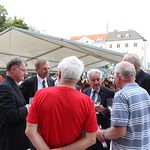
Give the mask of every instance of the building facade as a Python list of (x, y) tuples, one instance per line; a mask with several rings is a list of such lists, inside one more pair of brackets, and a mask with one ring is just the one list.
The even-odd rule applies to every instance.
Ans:
[(76, 41), (85, 43), (99, 47), (102, 47), (111, 50), (123, 53), (123, 54), (132, 53), (137, 54), (140, 56), (144, 70), (150, 70), (150, 59), (148, 58), (149, 54), (148, 49), (148, 45), (147, 40), (135, 31), (134, 30), (120, 31), (115, 30), (114, 32), (109, 32), (106, 34), (88, 35), (80, 36), (76, 36), (69, 38), (72, 40), (76, 40)]

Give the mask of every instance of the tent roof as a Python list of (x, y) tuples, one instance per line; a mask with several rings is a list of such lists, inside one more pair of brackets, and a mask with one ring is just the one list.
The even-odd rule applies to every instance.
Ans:
[(49, 61), (50, 63), (51, 68), (51, 72), (56, 72), (58, 63), (65, 57), (74, 55), (76, 56), (84, 62), (85, 66), (85, 70), (88, 70), (92, 68), (99, 68), (106, 65), (110, 63), (116, 63), (122, 60), (123, 56), (123, 54), (102, 48), (100, 48), (93, 46), (77, 42), (64, 39), (35, 32), (14, 27), (10, 27), (2, 32), (0, 32), (0, 68), (5, 68), (7, 61), (13, 57), (17, 57), (18, 56), (23, 58), (27, 61), (28, 65), (28, 70), (33, 71), (34, 71), (34, 66), (35, 62), (39, 59), (45, 59)]

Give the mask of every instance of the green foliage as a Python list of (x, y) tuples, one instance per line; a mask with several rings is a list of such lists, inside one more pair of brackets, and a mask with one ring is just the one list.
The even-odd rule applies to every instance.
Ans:
[(0, 5), (0, 31), (2, 31), (10, 27), (10, 26), (14, 26), (19, 28), (28, 29), (29, 29), (28, 25), (22, 20), (24, 19), (18, 18), (16, 16), (12, 18), (8, 17), (8, 15), (7, 10), (3, 7), (5, 6)]
[(5, 8), (3, 7), (5, 6), (0, 5), (0, 30), (3, 30), (3, 26), (5, 25), (6, 19), (8, 14)]
[(103, 76), (104, 78), (108, 78), (112, 76), (114, 66), (116, 65), (112, 63), (107, 65), (106, 65), (100, 68), (100, 69), (103, 73)]
[(6, 28), (7, 28), (11, 26), (14, 26), (19, 28), (28, 29), (29, 29), (28, 25), (23, 21), (24, 20), (20, 18), (19, 20), (16, 16), (12, 18), (9, 18), (5, 23)]

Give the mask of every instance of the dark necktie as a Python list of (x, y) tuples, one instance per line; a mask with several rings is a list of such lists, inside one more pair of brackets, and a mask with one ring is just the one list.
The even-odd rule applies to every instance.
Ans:
[(97, 91), (94, 90), (92, 93), (93, 93), (92, 96), (93, 101), (95, 102), (96, 100), (96, 95)]
[(45, 80), (42, 81), (43, 88), (45, 88), (46, 87)]

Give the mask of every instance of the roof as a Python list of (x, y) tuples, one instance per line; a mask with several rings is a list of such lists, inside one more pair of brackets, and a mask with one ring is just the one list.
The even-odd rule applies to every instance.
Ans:
[(115, 41), (128, 40), (132, 40), (143, 39), (141, 40), (146, 41), (142, 36), (135, 31), (133, 30), (123, 31), (119, 31), (115, 30), (114, 32), (110, 32), (109, 31), (108, 36), (106, 40), (107, 41)]
[(94, 41), (101, 39), (102, 40), (106, 40), (106, 39), (108, 35), (106, 34), (96, 34), (92, 35), (87, 35), (77, 36), (73, 36), (69, 39), (72, 40), (79, 40), (85, 37), (86, 37)]
[(78, 41), (85, 37), (91, 40), (96, 41), (100, 40), (103, 41), (105, 40), (106, 42), (109, 41), (117, 41), (128, 40), (132, 40), (143, 39), (141, 40), (145, 41), (147, 40), (135, 31), (133, 30), (124, 31), (120, 31), (114, 30), (114, 32), (110, 32), (106, 34), (98, 34), (90, 35), (74, 36), (69, 39), (72, 40), (77, 40), (75, 41), (79, 40)]
[(27, 61), (28, 65), (27, 69), (30, 71), (34, 71), (34, 66), (35, 62), (39, 59), (45, 59), (49, 61), (50, 63), (51, 68), (51, 72), (56, 72), (58, 63), (65, 57), (74, 55), (84, 62), (85, 66), (85, 70), (87, 70), (93, 68), (99, 68), (106, 65), (110, 63), (116, 63), (122, 60), (123, 56), (123, 54), (102, 48), (100, 48), (93, 46), (65, 39), (52, 36), (39, 33), (27, 30), (14, 27), (10, 27), (2, 32), (0, 32), (0, 68), (6, 68), (6, 64), (8, 60), (14, 57), (18, 57), (18, 56), (23, 58)]

